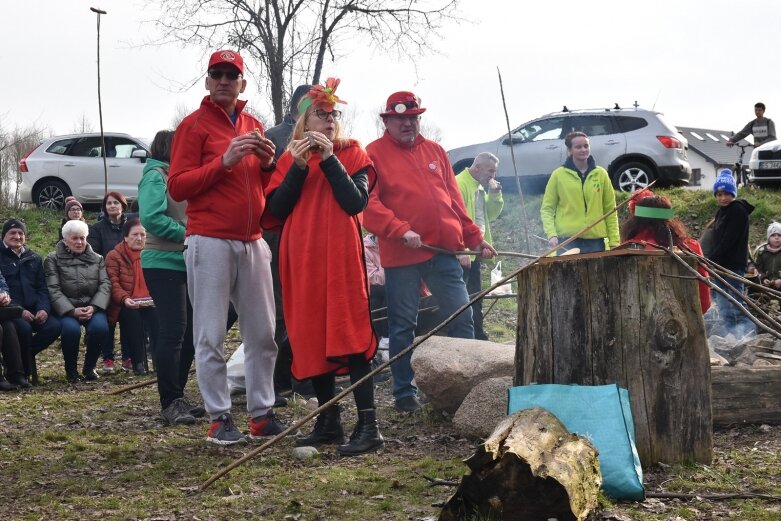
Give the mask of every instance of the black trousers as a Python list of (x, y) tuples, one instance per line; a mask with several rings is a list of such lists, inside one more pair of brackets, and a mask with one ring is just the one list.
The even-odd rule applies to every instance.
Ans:
[[(463, 278), (466, 284), (468, 294), (471, 296), (481, 291), (481, 273), (480, 275), (481, 263), (480, 258), (477, 257), (472, 260), (470, 269), (464, 269), (464, 273)], [(478, 300), (471, 306), (472, 310), (475, 338), (478, 339), (484, 339), (486, 336), (483, 326), (482, 300)]]

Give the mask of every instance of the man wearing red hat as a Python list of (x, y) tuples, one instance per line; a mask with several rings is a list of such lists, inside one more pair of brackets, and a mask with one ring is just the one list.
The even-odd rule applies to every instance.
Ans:
[[(381, 261), (385, 269), (388, 308), (389, 350), (391, 358), (413, 343), (418, 311), (420, 280), (424, 280), (435, 297), (444, 315), (449, 316), (469, 301), (461, 267), (456, 255), (432, 252), (425, 245), (452, 251), (463, 251), (468, 247), (487, 259), (497, 253), (484, 239), (479, 229), (468, 216), (445, 149), (420, 135), (420, 116), (426, 109), (420, 107), (420, 99), (411, 92), (396, 92), (388, 98), (385, 111), (380, 114), (386, 129), (384, 135), (366, 147), (378, 173), (377, 183), (364, 213), (364, 226), (378, 237)], [(393, 377), (393, 391), (396, 408), (409, 413), (421, 407), (413, 381), (414, 374), (410, 363), (411, 353), (391, 366)], [(453, 337), (474, 338), (471, 309), (467, 309), (449, 325), (448, 334)]]
[(202, 101), (199, 109), (185, 118), (178, 127), (172, 145), (168, 186), (171, 197), (178, 201), (187, 200), (187, 223), (185, 249), (188, 289), (193, 309), (193, 333), (196, 355), (196, 373), (205, 408), (212, 420), (206, 440), (223, 446), (247, 441), (233, 423), (223, 344), (229, 304), (233, 303), (240, 317), (241, 336), (244, 343), (248, 409), (250, 416), (250, 433), (253, 438), (276, 435), (285, 428), (271, 410), (274, 402), (273, 374), (277, 350), (274, 340), (275, 313), (270, 265), (271, 254), (262, 237), (259, 221), (265, 205), (264, 187), (274, 171), (274, 144), (263, 136), (263, 125), (255, 118), (243, 110), (247, 102), (237, 98), (246, 88), (243, 59), (235, 51), (221, 50), (212, 54), (208, 64), (205, 86), (209, 93)]

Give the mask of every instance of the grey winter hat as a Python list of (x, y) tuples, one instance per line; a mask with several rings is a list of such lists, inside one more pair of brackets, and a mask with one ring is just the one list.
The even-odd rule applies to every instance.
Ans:
[(771, 235), (776, 234), (777, 234), (781, 235), (781, 223), (777, 222), (773, 222), (768, 226), (767, 233), (767, 238), (769, 239)]

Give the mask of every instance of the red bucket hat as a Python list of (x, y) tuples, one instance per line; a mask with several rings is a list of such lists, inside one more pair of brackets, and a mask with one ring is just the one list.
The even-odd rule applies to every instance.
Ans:
[(421, 114), (427, 110), (420, 107), (421, 100), (414, 93), (406, 91), (392, 93), (387, 100), (385, 112), (381, 112), (380, 116), (413, 116)]
[(213, 53), (210, 58), (208, 65), (207, 70), (218, 64), (227, 64), (236, 67), (243, 76), (244, 72), (244, 65), (242, 57), (236, 52), (228, 50), (220, 50)]

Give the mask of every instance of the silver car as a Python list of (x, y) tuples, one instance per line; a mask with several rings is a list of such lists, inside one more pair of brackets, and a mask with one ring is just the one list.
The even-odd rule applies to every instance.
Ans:
[[(100, 203), (105, 195), (103, 150), (100, 133), (57, 136), (45, 139), (19, 162), (21, 174), (20, 197), (22, 202), (35, 204), (40, 207), (62, 208), (66, 197), (73, 195), (82, 203)], [(137, 188), (143, 172), (144, 163), (149, 153), (147, 145), (140, 140), (125, 134), (105, 133), (108, 191), (119, 191), (129, 200), (137, 199)]]
[(749, 163), (748, 180), (758, 186), (781, 185), (781, 140), (773, 140), (757, 147), (752, 151)]
[(493, 141), (454, 149), (448, 152), (454, 171), (458, 173), (470, 165), (477, 153), (485, 151), (495, 154), (500, 160), (497, 177), (504, 187), (511, 190), (515, 187), (512, 151), (523, 190), (542, 192), (552, 171), (564, 163), (567, 156), (564, 138), (570, 131), (583, 131), (589, 136), (592, 154), (598, 165), (607, 168), (616, 189), (629, 192), (645, 187), (653, 180), (658, 180), (658, 185), (688, 184), (691, 174), (691, 167), (687, 160), (688, 141), (673, 126), (665, 122), (661, 113), (637, 108), (624, 109), (617, 107), (610, 109), (566, 110), (546, 115), (515, 128), (509, 139), (506, 133)]

